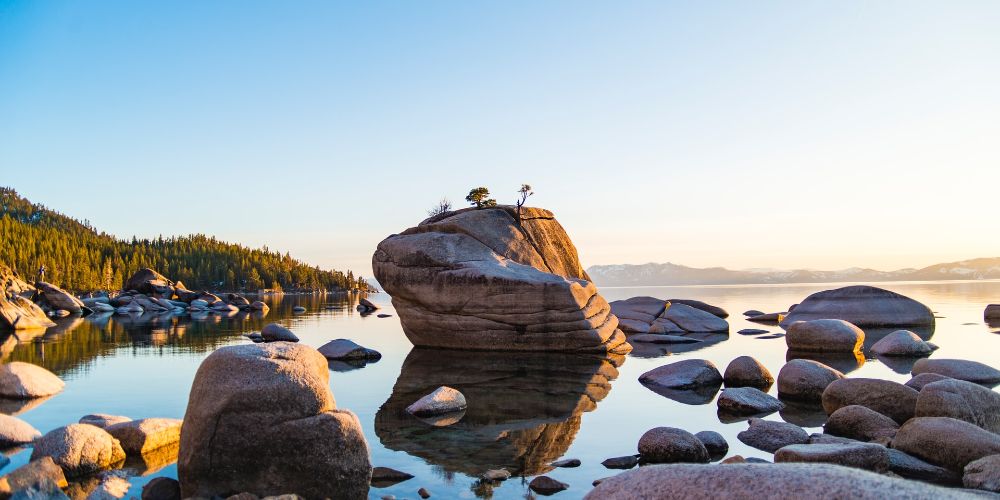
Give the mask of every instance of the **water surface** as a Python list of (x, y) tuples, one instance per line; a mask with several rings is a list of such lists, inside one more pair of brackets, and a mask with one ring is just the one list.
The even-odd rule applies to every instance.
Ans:
[[(609, 359), (571, 354), (496, 353), (414, 349), (403, 334), (387, 295), (369, 297), (393, 317), (362, 316), (353, 309), (358, 297), (336, 295), (268, 298), (272, 311), (265, 317), (241, 313), (226, 317), (203, 315), (96, 316), (58, 320), (58, 326), (20, 340), (0, 337), (0, 362), (25, 361), (47, 367), (66, 381), (65, 391), (52, 397), (28, 402), (0, 401), (0, 412), (17, 415), (44, 433), (91, 413), (111, 413), (133, 417), (183, 417), (191, 382), (201, 360), (217, 347), (248, 342), (241, 334), (257, 331), (266, 323), (279, 322), (291, 328), (307, 344), (317, 347), (335, 338), (347, 338), (383, 353), (381, 361), (360, 367), (331, 362), (331, 386), (339, 407), (357, 412), (372, 452), (372, 463), (413, 473), (416, 478), (387, 488), (372, 488), (370, 497), (417, 498), (416, 491), (424, 486), (437, 498), (525, 498), (530, 477), (545, 473), (572, 486), (557, 498), (579, 498), (591, 490), (591, 481), (618, 473), (599, 465), (605, 458), (634, 454), (640, 435), (655, 426), (718, 431), (730, 442), (730, 453), (771, 459), (771, 455), (744, 445), (735, 438), (747, 423), (718, 417), (713, 393), (671, 398), (652, 392), (637, 382), (638, 375), (657, 366), (689, 358), (708, 358), (722, 370), (735, 357), (749, 353), (776, 375), (786, 359), (785, 341), (737, 335), (738, 329), (762, 327), (743, 319), (743, 310), (783, 311), (815, 291), (842, 286), (829, 284), (684, 287), (604, 288), (601, 293), (610, 301), (639, 295), (702, 300), (729, 310), (730, 334), (705, 336), (702, 344), (674, 346), (640, 346), (629, 356)], [(1000, 367), (1000, 328), (983, 323), (985, 304), (1000, 302), (1000, 281), (966, 281), (952, 282), (878, 284), (928, 304), (938, 317), (935, 328), (918, 332), (941, 347), (932, 357), (972, 359)], [(454, 386), (464, 392), (471, 406), (459, 422), (441, 427), (409, 416), (403, 408), (440, 385)], [(819, 359), (853, 376), (906, 381), (913, 360), (842, 357)], [(139, 497), (142, 485), (157, 476), (177, 477), (170, 451), (127, 464), (133, 486), (130, 495)], [(766, 418), (790, 421), (818, 433), (825, 417), (818, 408), (795, 406)], [(484, 470), (504, 467), (518, 476), (496, 486), (476, 479)], [(28, 461), (31, 449), (3, 451), (13, 460), (0, 475)], [(554, 470), (547, 464), (561, 458), (580, 458), (582, 467)], [(868, 345), (886, 332), (869, 332)], [(294, 305), (305, 305), (307, 313), (293, 314)]]

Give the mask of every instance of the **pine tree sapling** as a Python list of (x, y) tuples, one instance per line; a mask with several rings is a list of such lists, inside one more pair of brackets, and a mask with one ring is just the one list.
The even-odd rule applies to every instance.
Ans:
[(477, 208), (492, 207), (496, 206), (496, 200), (489, 197), (489, 190), (485, 187), (478, 187), (471, 190), (465, 199)]

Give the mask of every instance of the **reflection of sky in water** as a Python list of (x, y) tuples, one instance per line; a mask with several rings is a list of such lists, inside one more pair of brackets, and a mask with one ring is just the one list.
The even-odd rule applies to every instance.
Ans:
[[(4, 361), (21, 360), (41, 364), (59, 373), (68, 384), (61, 394), (22, 409), (19, 416), (44, 432), (75, 421), (87, 413), (112, 413), (134, 417), (182, 417), (191, 381), (201, 359), (218, 346), (246, 341), (237, 336), (275, 320), (290, 327), (305, 343), (317, 347), (334, 338), (347, 338), (383, 353), (382, 360), (361, 369), (331, 373), (331, 383), (338, 405), (358, 413), (376, 465), (394, 467), (417, 477), (389, 488), (371, 489), (371, 496), (416, 497), (416, 489), (425, 487), (438, 497), (473, 497), (489, 490), (471, 477), (474, 471), (519, 463), (534, 473), (545, 470), (536, 462), (566, 457), (582, 459), (581, 468), (553, 470), (549, 475), (572, 485), (561, 497), (580, 497), (591, 489), (591, 481), (617, 473), (599, 465), (604, 458), (633, 454), (640, 435), (654, 426), (676, 426), (690, 431), (715, 430), (727, 437), (733, 454), (770, 458), (769, 454), (747, 447), (735, 438), (746, 426), (745, 422), (720, 423), (713, 398), (703, 405), (689, 405), (657, 394), (637, 383), (639, 374), (666, 363), (689, 358), (707, 358), (723, 370), (731, 359), (747, 353), (757, 358), (776, 376), (786, 357), (784, 339), (760, 339), (734, 333), (743, 328), (781, 329), (747, 322), (741, 314), (743, 310), (782, 311), (811, 293), (832, 285), (605, 288), (601, 293), (610, 301), (639, 295), (699, 299), (730, 311), (731, 336), (697, 345), (656, 346), (626, 359), (608, 393), (603, 369), (580, 368), (579, 364), (556, 355), (541, 361), (488, 355), (460, 361), (453, 356), (413, 353), (395, 318), (360, 317), (349, 304), (334, 298), (288, 298), (274, 306), (266, 319), (239, 315), (186, 322), (137, 320), (124, 327), (119, 317), (99, 321), (60, 320), (60, 326), (29, 343), (2, 350)], [(932, 357), (972, 359), (1000, 367), (1000, 335), (983, 323), (983, 309), (987, 303), (1000, 302), (1000, 282), (885, 283), (881, 285), (927, 304), (939, 317), (931, 341), (942, 347)], [(467, 420), (450, 429), (425, 429), (388, 412), (409, 396), (392, 393), (403, 368), (397, 391), (421, 391), (423, 386), (449, 383), (468, 384), (477, 401)], [(906, 381), (907, 361), (844, 359), (826, 361), (853, 376)], [(813, 408), (795, 406), (769, 417), (812, 427), (820, 425), (823, 415)], [(524, 498), (527, 482), (514, 478), (491, 490), (494, 498)], [(138, 496), (141, 485), (158, 475), (176, 476), (176, 465), (172, 465), (133, 480), (131, 495)], [(3, 472), (27, 462), (29, 452), (7, 452), (13, 461)], [(304, 303), (310, 311), (300, 315), (291, 314), (292, 303)], [(387, 295), (373, 297), (390, 314)], [(547, 372), (545, 364), (561, 366)], [(384, 403), (387, 411), (376, 419)], [(2, 411), (17, 409), (0, 405)]]

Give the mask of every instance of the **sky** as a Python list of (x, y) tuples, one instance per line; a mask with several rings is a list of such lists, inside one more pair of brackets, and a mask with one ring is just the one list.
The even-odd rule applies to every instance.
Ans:
[(696, 267), (836, 269), (857, 266), (890, 269), (1000, 255), (1000, 202), (1000, 1), (532, 2), (324, 2), (190, 1), (166, 2), (0, 0), (0, 184), (120, 237), (205, 233), (251, 246), (265, 245), (324, 268), (351, 269), (370, 277), (370, 258), (379, 240), (418, 223), (442, 196), (461, 206), (470, 188), (485, 185), (501, 203), (512, 203), (522, 182), (535, 188), (530, 204), (551, 209), (573, 238), (584, 265), (667, 261)]

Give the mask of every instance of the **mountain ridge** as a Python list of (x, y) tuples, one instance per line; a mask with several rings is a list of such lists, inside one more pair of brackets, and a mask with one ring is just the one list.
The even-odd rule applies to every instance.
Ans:
[(662, 286), (695, 285), (766, 284), (817, 283), (854, 281), (861, 282), (967, 280), (1000, 279), (1000, 257), (985, 257), (952, 262), (934, 264), (921, 268), (905, 268), (892, 271), (882, 271), (870, 268), (856, 267), (830, 271), (806, 269), (783, 270), (779, 269), (757, 268), (742, 270), (732, 270), (722, 267), (697, 268), (670, 263), (622, 264), (590, 266), (587, 270), (594, 283), (600, 286)]

